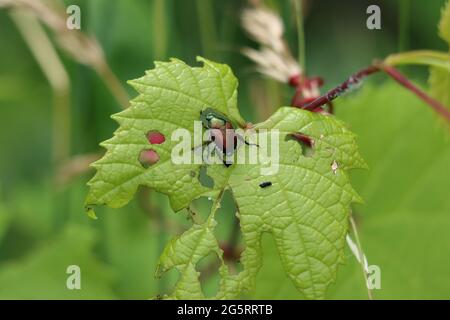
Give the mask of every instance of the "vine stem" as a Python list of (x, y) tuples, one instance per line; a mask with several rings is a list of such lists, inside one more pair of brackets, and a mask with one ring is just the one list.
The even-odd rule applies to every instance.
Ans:
[[(211, 207), (210, 214), (205, 222), (201, 223), (203, 224), (210, 225), (214, 218), (215, 214), (220, 207), (220, 203), (221, 203), (225, 188), (221, 189), (217, 197), (214, 201)], [(200, 271), (200, 278), (205, 279), (209, 278), (212, 274), (213, 275), (214, 271), (217, 266), (217, 261), (214, 261), (208, 265)]]
[(365, 269), (364, 264), (364, 256), (357, 229), (356, 224), (353, 218), (352, 214), (350, 214), (349, 218), (352, 229), (353, 234), (354, 234), (358, 250), (359, 259), (364, 278), (364, 282), (367, 289), (368, 295), (369, 300), (373, 300), (373, 296), (372, 291), (369, 287), (368, 284), (368, 275)]
[(441, 116), (449, 122), (450, 122), (450, 111), (443, 105), (438, 101), (434, 99), (421, 89), (416, 86), (411, 82), (402, 74), (394, 68), (388, 65), (380, 64), (380, 68), (392, 78), (407, 89), (412, 92), (422, 100), (432, 107), (434, 111), (435, 111)]
[(320, 96), (311, 102), (302, 107), (307, 110), (313, 110), (326, 104), (329, 103), (335, 99), (361, 83), (364, 78), (372, 74), (381, 71), (378, 67), (372, 65), (354, 74), (341, 84), (325, 93), (324, 95)]
[(216, 212), (220, 207), (220, 202), (221, 204), (222, 199), (225, 189), (222, 189), (219, 193), (216, 199), (215, 199), (211, 208), (211, 212), (209, 218), (208, 216), (208, 221), (212, 220)]
[(384, 72), (401, 85), (413, 93), (430, 106), (436, 113), (450, 123), (450, 110), (448, 109), (441, 103), (430, 96), (424, 91), (415, 85), (396, 69), (389, 65), (379, 62), (377, 62), (372, 65), (359, 71), (351, 76), (341, 84), (322, 95), (303, 107), (303, 109), (309, 110), (313, 110), (333, 101), (333, 100), (361, 84), (364, 78), (380, 71)]

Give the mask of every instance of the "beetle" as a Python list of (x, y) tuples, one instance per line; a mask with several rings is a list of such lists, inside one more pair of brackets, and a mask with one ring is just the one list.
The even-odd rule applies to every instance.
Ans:
[(210, 138), (214, 143), (217, 149), (223, 154), (227, 155), (232, 155), (237, 145), (237, 137), (233, 130), (234, 128), (230, 120), (224, 115), (210, 108), (208, 108), (200, 113), (200, 118), (204, 127), (210, 130)]
[(224, 158), (233, 154), (237, 147), (238, 141), (241, 141), (248, 145), (250, 145), (244, 138), (234, 132), (234, 127), (231, 121), (223, 114), (210, 108), (200, 111), (200, 119), (205, 129), (209, 129), (210, 136), (210, 140), (203, 143), (208, 145), (211, 140), (213, 143), (211, 144), (221, 158), (222, 156), (222, 161), (227, 168), (232, 164)]

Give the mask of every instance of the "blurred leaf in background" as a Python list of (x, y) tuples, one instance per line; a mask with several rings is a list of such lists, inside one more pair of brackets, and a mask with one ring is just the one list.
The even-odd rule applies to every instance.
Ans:
[[(59, 234), (49, 239), (48, 243), (36, 249), (31, 253), (14, 262), (7, 263), (0, 269), (0, 299), (32, 299), (38, 297), (42, 299), (110, 299), (116, 297), (112, 291), (113, 275), (112, 270), (97, 259), (91, 252), (94, 242), (94, 235), (90, 229), (74, 226), (70, 226)], [(66, 286), (67, 268), (70, 264), (80, 266), (82, 283), (81, 290), (69, 290)]]
[[(450, 263), (450, 256), (441, 253), (450, 251), (450, 236), (447, 231), (450, 227), (448, 192), (450, 188), (450, 171), (447, 166), (450, 161), (450, 138), (448, 130), (441, 125), (432, 111), (410, 93), (405, 91), (398, 91), (398, 85), (390, 84), (379, 87), (368, 87), (353, 99), (348, 98), (338, 103), (338, 115), (351, 124), (351, 129), (359, 135), (360, 148), (371, 169), (367, 172), (354, 175), (353, 183), (360, 192), (366, 203), (354, 209), (360, 224), (360, 232), (364, 248), (370, 263), (379, 265), (382, 273), (382, 288), (379, 293), (375, 290), (375, 297), (389, 299), (449, 298), (450, 275), (447, 271)], [(350, 291), (337, 292), (336, 297), (352, 296)], [(342, 278), (340, 283), (348, 283)]]
[(11, 220), (11, 215), (9, 214), (1, 201), (1, 197), (0, 200), (0, 245), (8, 228)]

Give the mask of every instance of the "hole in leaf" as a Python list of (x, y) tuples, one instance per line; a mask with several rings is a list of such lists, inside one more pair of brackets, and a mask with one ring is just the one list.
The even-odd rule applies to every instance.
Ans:
[(231, 274), (237, 274), (243, 269), (239, 259), (244, 248), (239, 220), (236, 216), (237, 209), (231, 191), (225, 191), (219, 212), (217, 212), (216, 217), (218, 224), (214, 231), (215, 235), (218, 240), (220, 248), (223, 250), (223, 259)]
[[(189, 211), (190, 210), (194, 211), (196, 213), (197, 217), (201, 221), (205, 221), (208, 217), (211, 211), (212, 205), (214, 200), (212, 197), (208, 197), (202, 196), (192, 201), (190, 207)], [(216, 220), (217, 218), (217, 213), (216, 215)]]
[(214, 297), (217, 293), (219, 288), (220, 280), (219, 269), (221, 264), (220, 260), (218, 256), (215, 252), (211, 252), (211, 253), (201, 259), (197, 264), (196, 268), (200, 273), (199, 279), (201, 286), (203, 294), (208, 298)]
[[(227, 265), (230, 274), (235, 275), (240, 273), (243, 269), (242, 265), (240, 261), (241, 255), (243, 251), (243, 246), (240, 240), (237, 240), (235, 244), (224, 243), (220, 243), (220, 247), (223, 251), (223, 257), (225, 265)], [(239, 227), (237, 232), (239, 235), (235, 237), (240, 239), (240, 227)]]
[[(137, 196), (138, 203), (146, 216), (151, 219), (158, 219), (165, 218), (165, 216), (159, 216), (167, 214), (174, 220), (175, 224), (164, 224), (165, 231), (178, 234), (190, 228), (192, 225), (191, 221), (186, 219), (186, 214), (177, 214), (172, 210), (169, 199), (167, 195), (145, 186), (139, 186), (139, 191), (137, 192), (138, 198)], [(151, 224), (156, 228), (155, 231), (163, 227), (155, 220), (151, 220), (156, 223)], [(159, 221), (159, 223), (163, 223), (165, 221)], [(157, 206), (160, 210), (156, 209)]]
[(207, 173), (207, 166), (204, 165), (200, 167), (200, 171), (199, 174), (198, 179), (201, 185), (208, 188), (213, 188), (214, 186), (214, 181)]
[(160, 278), (156, 278), (156, 281), (158, 281), (158, 294), (156, 295), (156, 299), (161, 298), (165, 295), (169, 295), (174, 291), (175, 287), (181, 276), (179, 271), (175, 268), (171, 268), (162, 274)]
[(312, 157), (314, 154), (314, 145), (315, 141), (310, 137), (306, 135), (299, 133), (292, 133), (286, 136), (286, 140), (294, 140), (298, 142), (301, 146), (302, 151), (302, 155), (306, 157)]
[(160, 158), (158, 154), (155, 150), (151, 149), (145, 149), (141, 151), (139, 155), (139, 161), (141, 165), (145, 168), (147, 168), (152, 165), (158, 162)]
[(165, 136), (161, 133), (158, 131), (152, 130), (147, 133), (146, 136), (150, 144), (162, 144), (164, 141), (165, 143)]

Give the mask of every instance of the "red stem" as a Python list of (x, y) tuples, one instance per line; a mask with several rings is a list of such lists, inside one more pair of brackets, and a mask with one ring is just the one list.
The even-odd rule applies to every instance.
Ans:
[(441, 116), (450, 122), (450, 110), (446, 108), (443, 104), (429, 96), (426, 92), (416, 86), (406, 78), (406, 77), (393, 67), (381, 64), (379, 67), (391, 77), (404, 87), (408, 89), (425, 102), (429, 105)]
[(353, 75), (340, 85), (330, 90), (326, 93), (302, 107), (304, 109), (312, 111), (324, 105), (329, 103), (341, 95), (345, 93), (361, 83), (364, 78), (382, 70), (400, 84), (407, 89), (412, 92), (422, 100), (432, 107), (434, 111), (435, 111), (446, 120), (450, 123), (450, 110), (438, 101), (431, 97), (425, 92), (423, 90), (416, 86), (397, 70), (393, 67), (385, 65), (381, 63), (377, 63), (362, 70)]
[(376, 66), (371, 66), (364, 69), (349, 77), (345, 82), (324, 94), (303, 107), (304, 109), (309, 110), (313, 110), (326, 104), (330, 102), (349, 90), (356, 86), (360, 84), (363, 79), (368, 76), (381, 70)]

